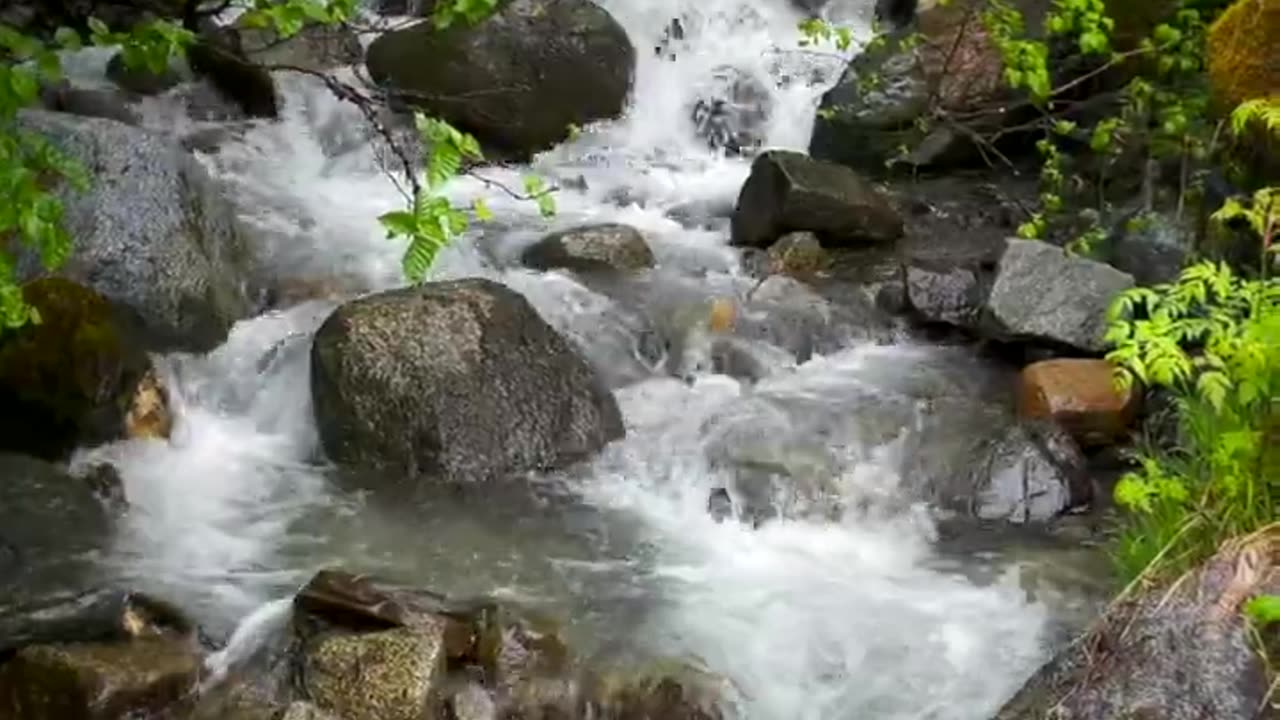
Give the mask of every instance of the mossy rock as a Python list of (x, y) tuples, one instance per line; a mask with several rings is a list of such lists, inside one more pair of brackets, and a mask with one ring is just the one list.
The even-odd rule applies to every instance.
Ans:
[(1280, 24), (1280, 0), (1238, 0), (1211, 25), (1207, 43), (1209, 76), (1215, 99), (1227, 110), (1246, 100), (1280, 95)]
[(78, 446), (98, 444), (125, 436), (125, 420), (134, 390), (151, 366), (148, 357), (132, 339), (125, 322), (105, 297), (90, 289), (61, 278), (43, 278), (23, 286), (24, 299), (39, 311), (39, 322), (0, 335), (0, 449), (18, 451), (52, 460), (65, 458)]

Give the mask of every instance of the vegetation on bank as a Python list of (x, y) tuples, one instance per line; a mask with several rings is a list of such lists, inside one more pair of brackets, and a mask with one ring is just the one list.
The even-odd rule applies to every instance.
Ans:
[[(63, 79), (59, 51), (79, 49), (84, 43), (119, 47), (127, 68), (161, 74), (200, 40), (194, 18), (215, 12), (242, 11), (237, 23), (245, 27), (272, 30), (281, 40), (292, 37), (311, 24), (336, 25), (351, 22), (357, 10), (357, 0), (231, 0), (207, 11), (199, 0), (174, 3), (174, 18), (157, 17), (130, 28), (112, 28), (96, 18), (89, 18), (83, 31), (61, 26), (50, 38), (40, 38), (0, 23), (0, 195), (7, 199), (0, 213), (0, 332), (40, 321), (37, 309), (23, 299), (18, 264), (23, 254), (35, 252), (44, 270), (55, 271), (69, 259), (74, 241), (63, 226), (59, 191), (85, 191), (89, 182), (87, 172), (41, 136), (19, 128), (18, 111), (37, 104), (43, 89)], [(423, 144), (426, 168), (421, 174), (399, 148), (404, 182), (396, 182), (405, 198), (405, 208), (379, 217), (388, 237), (407, 242), (402, 268), (410, 282), (422, 281), (440, 250), (465, 230), (472, 219), (489, 220), (489, 210), (479, 201), (469, 208), (456, 207), (442, 192), (446, 183), (483, 159), (478, 141), (443, 120), (418, 114), (414, 120)], [(456, 24), (480, 22), (497, 8), (497, 0), (453, 0), (436, 4), (431, 21), (441, 30)], [(553, 188), (534, 175), (524, 179), (523, 191), (512, 190), (490, 180), (485, 183), (516, 198), (533, 201), (544, 216), (554, 213)], [(367, 104), (370, 100), (347, 93), (346, 99)], [(332, 78), (325, 78), (331, 88), (339, 87)]]

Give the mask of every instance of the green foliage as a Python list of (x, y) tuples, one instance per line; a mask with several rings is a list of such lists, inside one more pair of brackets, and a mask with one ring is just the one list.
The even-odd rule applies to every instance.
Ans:
[(1226, 264), (1203, 262), (1187, 268), (1176, 283), (1130, 290), (1117, 298), (1110, 311), (1107, 340), (1114, 348), (1107, 356), (1117, 367), (1117, 381), (1122, 387), (1138, 383), (1172, 392), (1179, 421), (1179, 447), (1147, 450), (1138, 456), (1138, 469), (1125, 475), (1116, 486), (1115, 500), (1132, 514), (1117, 551), (1118, 566), (1131, 577), (1156, 567), (1182, 567), (1205, 558), (1226, 538), (1249, 534), (1271, 523), (1280, 512), (1280, 478), (1274, 472), (1277, 448), (1273, 436), (1280, 421), (1280, 282), (1265, 278), (1249, 280), (1237, 277)]
[(1029, 39), (1025, 35), (1025, 22), (1021, 13), (1005, 0), (989, 0), (987, 8), (981, 18), (1003, 59), (1005, 80), (1011, 88), (1026, 90), (1034, 103), (1042, 104), (1048, 100), (1052, 91), (1051, 79), (1048, 66), (1049, 50), (1047, 43)]
[[(797, 26), (802, 35), (799, 45), (803, 47), (816, 46), (831, 43), (841, 52), (846, 51), (853, 45), (853, 34), (849, 27), (837, 26), (820, 18), (810, 18), (800, 22)], [(874, 41), (883, 42), (882, 36), (876, 34)], [(869, 46), (864, 50), (873, 50), (873, 47)]]
[(1240, 104), (1231, 114), (1231, 125), (1233, 133), (1238, 136), (1244, 136), (1251, 123), (1257, 123), (1274, 135), (1280, 138), (1280, 96), (1269, 98), (1256, 98)]
[(1274, 595), (1263, 595), (1252, 598), (1245, 606), (1245, 614), (1258, 628), (1265, 628), (1280, 622), (1280, 596)]
[(499, 0), (442, 0), (436, 4), (433, 16), (433, 21), (436, 27), (443, 30), (460, 20), (468, 24), (474, 24), (484, 19), (496, 10)]
[(291, 37), (300, 31), (308, 24), (330, 25), (347, 21), (353, 16), (358, 6), (358, 0), (287, 0), (283, 2), (276, 0), (254, 0), (250, 2), (238, 3), (246, 10), (239, 20), (247, 26), (273, 30), (283, 38)]
[[(414, 120), (424, 144), (427, 163), (424, 175), (425, 183), (418, 190), (409, 209), (385, 213), (379, 219), (389, 239), (404, 239), (409, 241), (402, 262), (405, 275), (411, 282), (421, 282), (427, 275), (439, 251), (469, 229), (470, 217), (466, 211), (453, 205), (444, 192), (447, 184), (463, 172), (464, 163), (483, 161), (483, 156), (479, 144), (473, 136), (458, 130), (445, 121), (417, 114)], [(543, 217), (556, 213), (552, 189), (546, 187), (540, 177), (530, 175), (524, 179), (526, 198), (535, 201)], [(492, 213), (481, 200), (472, 204), (471, 214), (479, 221), (492, 220)]]

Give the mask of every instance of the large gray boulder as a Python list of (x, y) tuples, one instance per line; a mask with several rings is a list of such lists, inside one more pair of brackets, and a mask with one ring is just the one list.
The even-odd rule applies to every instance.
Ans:
[(439, 116), (474, 134), (484, 145), (515, 155), (526, 155), (549, 147), (569, 136), (570, 127), (620, 115), (629, 92), (635, 52), (624, 29), (604, 10), (587, 0), (512, 0), (491, 17), (474, 27), (460, 22), (441, 32), (430, 20), (380, 36), (369, 47), (366, 59), (371, 77), (381, 85), (397, 92), (405, 101)]
[(1040, 241), (1009, 239), (1001, 256), (984, 310), (983, 324), (986, 333), (1002, 339), (1038, 341), (1047, 344), (1067, 346), (1089, 352), (1100, 352), (1105, 349), (1106, 311), (1116, 296), (1135, 285), (1131, 276), (1100, 262), (1067, 254), (1063, 249)]
[[(1061, 720), (1112, 720), (1122, 718), (1160, 718), (1164, 720), (1247, 720), (1276, 717), (1274, 707), (1267, 707), (1270, 681), (1265, 663), (1255, 646), (1241, 607), (1252, 596), (1280, 593), (1280, 534), (1273, 530), (1245, 542), (1232, 543), (1193, 572), (1175, 582), (1140, 590), (1137, 594), (1114, 604), (1099, 623), (1037, 672), (998, 714), (995, 720), (1040, 720), (1049, 716)], [(1276, 636), (1273, 628), (1268, 634), (1273, 643)]]
[[(83, 194), (64, 188), (65, 224), (75, 244), (69, 260), (58, 273), (84, 284), (138, 314), (150, 344), (155, 349), (177, 348), (204, 351), (221, 343), (232, 324), (252, 312), (246, 283), (248, 259), (247, 240), (232, 208), (202, 166), (174, 140), (111, 120), (25, 110), (18, 121), (23, 129), (42, 134), (89, 171), (91, 187)], [(28, 251), (20, 261), (20, 274), (27, 279), (43, 272), (36, 256)]]
[(521, 295), (490, 280), (473, 279), (422, 285), (370, 296), (342, 305), (323, 323), (315, 338), (312, 353), (312, 392), (321, 440), (328, 455), (338, 462), (388, 467), (411, 476), (436, 475), (453, 480), (485, 480), (525, 470), (560, 467), (591, 454), (624, 433), (619, 409), (587, 363), (545, 322)]
[(936, 238), (922, 238), (903, 243), (901, 250), (908, 302), (916, 315), (924, 321), (952, 325), (985, 338), (1093, 353), (1105, 350), (1106, 310), (1118, 294), (1134, 286), (1133, 277), (1106, 264), (1066, 253), (1063, 249), (1041, 241), (990, 237), (972, 237), (953, 242), (938, 242)]
[(760, 154), (752, 164), (751, 173), (741, 189), (731, 223), (732, 243), (739, 246), (767, 247), (784, 234), (795, 231), (812, 231), (827, 246), (845, 247), (887, 242), (901, 237), (904, 231), (903, 220), (884, 194), (849, 168), (816, 160), (794, 151), (773, 150)]

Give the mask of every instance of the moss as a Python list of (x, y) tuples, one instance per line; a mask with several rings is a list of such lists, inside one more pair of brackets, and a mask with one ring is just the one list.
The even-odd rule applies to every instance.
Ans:
[(1280, 0), (1238, 0), (1211, 25), (1208, 40), (1208, 67), (1212, 90), (1217, 101), (1227, 110), (1248, 99), (1280, 95), (1280, 25)]
[(24, 298), (39, 311), (39, 322), (0, 336), (0, 432), (0, 447), (52, 459), (62, 458), (80, 444), (104, 441), (120, 435), (132, 391), (148, 365), (146, 355), (124, 336), (109, 301), (96, 292), (63, 278), (44, 278), (23, 286)]

